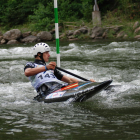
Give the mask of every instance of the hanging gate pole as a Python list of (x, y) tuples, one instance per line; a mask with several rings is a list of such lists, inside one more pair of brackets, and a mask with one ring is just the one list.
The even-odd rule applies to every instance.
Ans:
[(59, 34), (58, 21), (58, 11), (57, 4), (57, 0), (54, 0), (54, 6), (55, 20), (55, 28), (56, 42), (56, 46), (57, 60), (57, 66), (60, 67), (60, 56), (59, 43)]
[(95, 5), (93, 7), (92, 18), (94, 27), (95, 26), (100, 26), (101, 24), (101, 14), (99, 10), (99, 8), (97, 4), (97, 0), (95, 0)]

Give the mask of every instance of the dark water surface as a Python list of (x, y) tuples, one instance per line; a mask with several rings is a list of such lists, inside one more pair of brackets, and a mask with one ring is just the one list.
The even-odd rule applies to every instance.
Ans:
[[(140, 65), (139, 67), (140, 60), (140, 41), (100, 41), (95, 42), (60, 42), (61, 60), (61, 67), (76, 74), (88, 79), (92, 78), (99, 82), (111, 79), (113, 79), (113, 85), (117, 86), (108, 91), (103, 91), (93, 97), (85, 102), (68, 104), (67, 102), (46, 104), (33, 101), (33, 97), (37, 94), (24, 74), (23, 69), (26, 62), (29, 61), (33, 61), (32, 52), (32, 48), (34, 44), (24, 44), (13, 46), (8, 46), (6, 45), (0, 46), (0, 120), (0, 140), (69, 140), (94, 140), (92, 139), (101, 140), (140, 140)], [(51, 50), (51, 56), (50, 61), (56, 61), (55, 44), (50, 42)]]

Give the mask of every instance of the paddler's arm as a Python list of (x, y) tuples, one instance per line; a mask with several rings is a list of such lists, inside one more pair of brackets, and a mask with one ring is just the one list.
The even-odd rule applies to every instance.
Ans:
[[(65, 75), (64, 75), (60, 78), (62, 79), (57, 78), (62, 81), (70, 84), (71, 83), (75, 83), (80, 82), (78, 79), (72, 78)], [(55, 67), (56, 67), (56, 63), (54, 62), (51, 64)], [(95, 82), (95, 80), (91, 79), (90, 80), (91, 82)], [(56, 69), (55, 68), (55, 70), (56, 70)]]
[(61, 80), (65, 82), (70, 84), (71, 83), (76, 83), (80, 81), (74, 78), (66, 77), (68, 76), (64, 75), (63, 76)]
[(48, 65), (40, 67), (30, 68), (26, 68), (24, 72), (25, 76), (27, 76), (27, 77), (35, 75), (41, 72), (46, 71), (46, 67), (49, 71), (51, 69), (55, 69), (55, 65), (54, 67), (53, 62), (50, 62)]
[(25, 69), (25, 73), (24, 71), (25, 76), (27, 76), (27, 77), (35, 75), (41, 72), (46, 71), (45, 68), (45, 66), (43, 67), (29, 68)]
[(97, 82), (93, 79), (90, 79), (91, 82)]
[[(68, 83), (75, 83), (80, 82), (80, 80), (73, 78), (68, 77), (64, 75), (61, 80)], [(93, 82), (97, 82), (93, 79), (88, 80), (90, 81)]]
[[(70, 84), (71, 83), (75, 83), (80, 82), (80, 81), (74, 78), (66, 77), (68, 76), (64, 75), (61, 80)], [(95, 82), (95, 80), (91, 79), (90, 80), (91, 82)]]

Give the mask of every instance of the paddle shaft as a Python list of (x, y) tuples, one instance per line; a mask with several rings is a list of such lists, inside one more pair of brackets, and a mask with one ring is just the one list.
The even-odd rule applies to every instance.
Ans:
[[(84, 78), (80, 76), (70, 72), (61, 68), (56, 66), (56, 70), (57, 69), (64, 72), (76, 77), (84, 81), (89, 81), (89, 80)], [(110, 90), (111, 88), (117, 86), (115, 85), (110, 85), (106, 88), (104, 89), (106, 90)]]
[(70, 72), (61, 68), (56, 66), (56, 70), (57, 69), (64, 72), (76, 77), (80, 79), (85, 81), (89, 81), (89, 80), (84, 78), (80, 76)]

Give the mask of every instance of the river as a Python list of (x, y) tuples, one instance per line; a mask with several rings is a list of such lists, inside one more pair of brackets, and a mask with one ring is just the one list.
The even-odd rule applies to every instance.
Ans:
[[(78, 140), (94, 140), (92, 139), (101, 140), (140, 140), (140, 68), (139, 64), (140, 60), (140, 41), (112, 41), (105, 40), (101, 41), (90, 41), (60, 42), (61, 68), (65, 69), (82, 77), (89, 79), (93, 78), (95, 80), (99, 82), (111, 79), (113, 80), (112, 85), (116, 86), (108, 91), (102, 91), (85, 102), (81, 103), (70, 103), (66, 102), (60, 103), (52, 103), (48, 104), (34, 101), (33, 99), (36, 95), (35, 91), (28, 80), (24, 75), (24, 65), (29, 61), (33, 61), (32, 48), (35, 44), (2, 45), (0, 47), (0, 121), (0, 140)], [(56, 48), (55, 42), (47, 42), (51, 47), (50, 55), (51, 55), (50, 61), (56, 61)]]

